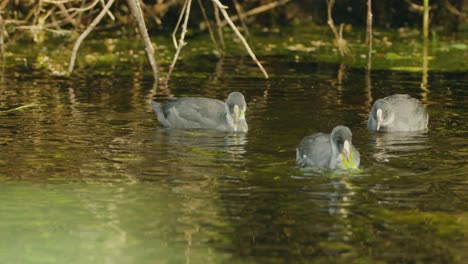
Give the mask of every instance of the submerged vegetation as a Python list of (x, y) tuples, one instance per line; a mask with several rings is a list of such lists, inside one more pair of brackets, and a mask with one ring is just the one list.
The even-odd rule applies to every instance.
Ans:
[[(397, 3), (393, 1), (349, 1), (343, 3), (332, 0), (322, 1), (288, 0), (244, 1), (234, 0), (230, 1), (172, 0), (142, 1), (136, 0), (119, 1), (109, 0), (65, 1), (46, 0), (42, 1), (3, 1), (0, 7), (0, 42), (3, 61), (8, 65), (15, 64), (36, 65), (49, 70), (51, 75), (67, 75), (72, 73), (76, 58), (83, 65), (126, 63), (139, 58), (146, 52), (155, 77), (167, 81), (181, 55), (199, 52), (212, 54), (218, 57), (228, 54), (243, 55), (247, 52), (268, 79), (268, 74), (256, 56), (285, 54), (295, 56), (298, 60), (310, 58), (325, 62), (344, 63), (356, 67), (377, 69), (381, 68), (408, 71), (427, 71), (430, 63), (430, 69), (443, 70), (464, 70), (468, 68), (466, 54), (466, 24), (467, 20), (466, 5), (464, 0), (448, 1), (444, 0)], [(203, 41), (189, 49), (181, 50), (186, 44), (198, 42), (199, 32), (210, 37), (209, 41)], [(168, 65), (166, 74), (160, 77), (157, 64)], [(139, 35), (132, 34), (131, 29), (136, 20)], [(175, 52), (168, 48), (171, 33)], [(141, 38), (144, 48), (137, 42), (133, 44), (135, 38)], [(86, 51), (80, 50), (80, 46), (88, 46)], [(28, 51), (24, 51), (24, 45), (28, 45)], [(92, 39), (101, 39), (94, 43)], [(88, 47), (94, 47), (98, 52)]]

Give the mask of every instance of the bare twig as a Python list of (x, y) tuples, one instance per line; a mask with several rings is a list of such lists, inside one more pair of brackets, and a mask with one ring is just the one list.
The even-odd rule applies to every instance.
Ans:
[(173, 32), (172, 35), (173, 43), (176, 49), (178, 49), (178, 44), (176, 38), (176, 34), (180, 26), (180, 24), (184, 15), (185, 14), (188, 2), (189, 1), (185, 1), (179, 17)]
[(0, 115), (2, 113), (7, 113), (15, 111), (17, 111), (25, 109), (36, 106), (36, 104), (33, 103), (25, 105), (10, 109), (6, 110), (4, 110), (0, 111)]
[(10, 1), (0, 1), (0, 9), (2, 12)]
[(428, 84), (428, 80), (429, 74), (428, 75), (429, 69), (429, 63), (428, 46), (429, 42), (427, 38), (423, 39), (422, 62), (422, 73), (420, 86), (422, 91), (421, 94), (421, 98), (423, 103), (427, 103), (428, 95), (430, 91), (429, 88)]
[[(59, 27), (68, 23), (74, 24), (70, 22), (69, 19), (65, 18), (66, 19), (58, 20), (53, 20), (51, 23), (43, 24), (22, 25), (17, 27), (19, 29), (27, 29), (32, 31), (35, 30), (47, 30), (52, 27), (61, 28)], [(80, 13), (75, 13), (72, 15), (72, 19), (78, 15)], [(11, 20), (7, 21), (9, 22), (13, 21)], [(7, 24), (11, 24), (9, 23), (4, 23)]]
[(153, 18), (153, 19), (157, 25), (161, 25), (162, 23), (161, 19), (157, 16), (155, 12), (143, 2), (140, 3), (142, 7), (146, 14)]
[(249, 31), (245, 21), (245, 18), (244, 13), (242, 7), (239, 3), (238, 0), (233, 0), (235, 8), (242, 26), (245, 33), (248, 39), (249, 35)]
[(222, 14), (223, 14), (224, 18), (228, 23), (231, 27), (237, 36), (241, 41), (247, 50), (252, 59), (254, 60), (266, 78), (268, 79), (269, 77), (267, 73), (260, 62), (258, 60), (253, 52), (245, 39), (234, 24), (227, 13), (226, 10), (227, 7), (223, 5), (218, 1), (220, 0), (212, 0), (217, 6)]
[(423, 17), (423, 35), (424, 39), (427, 39), (429, 34), (429, 11), (430, 9), (429, 4), (429, 0), (424, 0)]
[[(246, 18), (250, 16), (252, 16), (268, 11), (277, 7), (280, 6), (284, 5), (290, 2), (292, 0), (277, 0), (279, 1), (269, 3), (249, 10), (243, 13), (243, 17)], [(239, 20), (239, 16), (234, 16), (230, 18), (233, 22)], [(224, 26), (229, 23), (227, 21), (223, 21), (221, 25)]]
[(212, 2), (213, 4), (215, 18), (217, 29), (219, 40), (221, 44), (222, 49), (224, 50), (225, 49), (225, 45), (223, 33), (222, 29), (224, 26), (221, 21), (219, 14), (219, 10), (214, 2)]
[(70, 75), (73, 70), (77, 52), (82, 42), (102, 19), (106, 14), (109, 9), (112, 5), (114, 1), (115, 0), (109, 0), (107, 3), (98, 15), (91, 23), (88, 27), (79, 37), (75, 43), (72, 53), (69, 66), (67, 71)]
[[(73, 14), (64, 6), (66, 5), (60, 4), (62, 5), (58, 5), (58, 6), (61, 11), (57, 11), (56, 14), (58, 14), (61, 12), (64, 14), (65, 18), (66, 21), (75, 27), (77, 26), (76, 22), (78, 22), (74, 19), (73, 18)], [(53, 20), (55, 25), (57, 29), (60, 29), (59, 20), (57, 20), (55, 16), (52, 16), (52, 20)]]
[(149, 60), (151, 66), (153, 71), (153, 76), (157, 84), (159, 77), (159, 73), (157, 65), (154, 56), (154, 49), (151, 42), (148, 34), (140, 4), (140, 0), (126, 0), (129, 6), (133, 15), (137, 21), (138, 25), (139, 32), (142, 39), (142, 42), (145, 47), (145, 50)]
[[(110, 18), (113, 22), (115, 19), (115, 18), (112, 13), (112, 11), (111, 13), (108, 9), (106, 12), (106, 13)], [(100, 0), (101, 3), (104, 8), (105, 4), (104, 0)]]
[(188, 19), (190, 15), (191, 2), (193, 1), (189, 0), (186, 0), (185, 6), (187, 6), (183, 9), (185, 12), (184, 21), (182, 25), (182, 29), (178, 44), (176, 44), (176, 52), (174, 56), (173, 60), (169, 68), (168, 74), (166, 79), (166, 83), (170, 80), (170, 76), (174, 68), (180, 53), (182, 47), (186, 45), (185, 38), (186, 32), (187, 34), (187, 29)]
[(200, 7), (201, 11), (205, 21), (206, 22), (210, 37), (213, 43), (214, 47), (216, 51), (220, 52), (218, 45), (218, 44), (214, 35), (214, 33), (211, 24), (209, 20), (202, 2), (202, 0), (198, 0), (198, 3)]
[(9, 19), (4, 19), (4, 24), (7, 25), (22, 25), (27, 24), (27, 21), (23, 20)]
[(33, 23), (31, 24), (37, 24), (38, 19), (40, 11), (41, 11), (42, 7), (42, 0), (39, 0), (36, 8), (33, 12)]
[(0, 42), (1, 56), (3, 62), (4, 60), (5, 54), (4, 37), (4, 22), (1, 12), (0, 15)]
[(57, 14), (59, 14), (65, 12), (82, 12), (90, 10), (98, 3), (99, 3), (100, 0), (95, 0), (90, 4), (81, 8), (76, 8), (72, 7), (67, 9), (67, 10), (57, 12)]
[(372, 5), (372, 0), (367, 0), (367, 24), (366, 37), (366, 41), (368, 45), (368, 60), (367, 71), (370, 71), (371, 69), (372, 55), (372, 44), (373, 40), (372, 31), (372, 20), (373, 16), (372, 12), (372, 8), (371, 3)]
[[(77, 11), (78, 15), (76, 19), (78, 25), (81, 25), (83, 20), (84, 14), (84, 12), (78, 12)], [(85, 6), (84, 0), (79, 7), (84, 8)]]
[(59, 5), (62, 4), (73, 2), (73, 0), (42, 0), (43, 2), (53, 4)]
[(365, 89), (364, 87), (365, 93), (365, 99), (364, 101), (366, 110), (371, 108), (372, 106), (372, 87), (371, 72), (368, 70), (365, 75)]
[(405, 1), (409, 6), (409, 10), (412, 11), (418, 12), (421, 13), (423, 12), (423, 6), (421, 5), (416, 4), (409, 0), (405, 0)]
[(451, 4), (449, 0), (446, 0), (444, 1), (446, 5), (445, 6), (449, 12), (458, 16), (465, 20), (468, 16), (467, 14), (459, 10), (454, 6)]
[(341, 55), (341, 56), (350, 55), (350, 51), (348, 46), (346, 40), (344, 40), (342, 36), (343, 24), (341, 24), (339, 34), (335, 27), (332, 15), (332, 11), (334, 3), (334, 0), (327, 0), (327, 12), (328, 18), (327, 22), (330, 27), (332, 30), (335, 36), (336, 42), (336, 44)]

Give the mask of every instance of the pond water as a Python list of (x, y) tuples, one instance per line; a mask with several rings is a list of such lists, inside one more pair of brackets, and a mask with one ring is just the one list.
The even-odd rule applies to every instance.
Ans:
[[(1, 263), (351, 263), (468, 263), (468, 187), (467, 94), (468, 80), (466, 72), (429, 72), (426, 80), (421, 73), (373, 71), (369, 77), (366, 72), (341, 65), (301, 62), (285, 56), (270, 56), (261, 58), (272, 77), (266, 81), (248, 57), (227, 57), (219, 61), (209, 56), (199, 56), (200, 65), (186, 65), (179, 63), (167, 89), (155, 93), (151, 78), (145, 77), (140, 66), (129, 69), (114, 69), (109, 73), (78, 72), (69, 79), (54, 78), (41, 71), (16, 67), (3, 69), (0, 85), (0, 134), (0, 258)], [(149, 105), (151, 99), (163, 100), (168, 96), (202, 96), (223, 99), (234, 90), (243, 92), (248, 103), (247, 120), (251, 131), (245, 134), (198, 130), (161, 129)], [(353, 132), (353, 143), (361, 154), (361, 171), (352, 173), (313, 172), (301, 170), (295, 163), (295, 148), (303, 137), (314, 132), (328, 132), (338, 124), (348, 125)], [(423, 101), (430, 115), (429, 132), (412, 134), (377, 134), (366, 131), (367, 115), (374, 100), (395, 93), (407, 93)], [(25, 105), (30, 107), (15, 111), (4, 111)]]

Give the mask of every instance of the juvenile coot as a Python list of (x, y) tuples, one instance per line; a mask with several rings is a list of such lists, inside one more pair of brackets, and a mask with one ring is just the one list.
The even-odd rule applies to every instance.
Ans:
[(164, 103), (152, 102), (151, 105), (156, 114), (157, 118), (162, 126), (168, 128), (190, 129), (192, 128), (209, 129), (213, 129), (225, 131), (231, 131), (248, 132), (248, 126), (245, 118), (245, 114), (247, 106), (243, 95), (239, 92), (231, 92), (225, 102), (215, 99), (196, 97), (184, 97), (170, 100)]
[(394, 132), (398, 131), (402, 132), (419, 131), (427, 129), (428, 123), (428, 115), (424, 107), (419, 100), (413, 98), (406, 94), (396, 94), (376, 101), (373, 106), (369, 115), (367, 128), (369, 130), (385, 132)]
[(350, 129), (345, 126), (337, 126), (332, 130), (331, 134), (318, 133), (305, 137), (300, 143), (296, 150), (296, 161), (299, 165), (306, 166), (316, 166), (331, 169), (340, 169), (357, 168), (360, 163), (360, 155), (357, 149), (352, 144), (352, 134)]

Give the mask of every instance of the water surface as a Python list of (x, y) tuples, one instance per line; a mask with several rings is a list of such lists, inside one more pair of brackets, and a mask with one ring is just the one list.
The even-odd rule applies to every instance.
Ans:
[[(430, 72), (421, 90), (422, 74), (374, 70), (369, 77), (366, 72), (339, 65), (298, 62), (286, 57), (266, 57), (264, 62), (272, 78), (265, 81), (248, 58), (228, 57), (220, 61), (201, 55), (200, 67), (180, 63), (166, 90), (155, 93), (151, 79), (146, 79), (139, 69), (132, 69), (134, 75), (119, 75), (119, 70), (104, 74), (78, 72), (69, 79), (49, 77), (39, 70), (7, 67), (2, 73), (0, 85), (0, 111), (31, 104), (30, 108), (0, 113), (0, 231), (4, 239), (0, 243), (0, 259), (2, 263), (287, 263), (295, 262), (333, 263), (462, 263), (468, 261), (468, 229), (467, 132), (466, 73)], [(160, 128), (149, 104), (151, 99), (163, 100), (169, 96), (202, 96), (223, 99), (233, 90), (244, 92), (248, 104), (247, 119), (251, 130), (245, 134), (198, 130), (173, 130)], [(311, 172), (295, 166), (295, 148), (304, 136), (317, 132), (328, 132), (338, 124), (349, 126), (353, 132), (353, 143), (361, 153), (361, 171), (353, 173)], [(423, 101), (430, 115), (428, 133), (378, 134), (366, 131), (367, 114), (374, 100), (394, 93), (407, 93)]]

